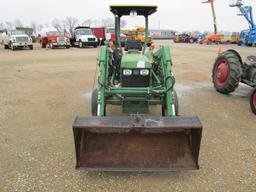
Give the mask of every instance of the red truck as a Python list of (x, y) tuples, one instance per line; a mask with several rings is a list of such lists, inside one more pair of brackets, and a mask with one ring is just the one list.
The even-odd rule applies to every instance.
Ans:
[(95, 28), (91, 28), (91, 29), (93, 33), (95, 37), (96, 36), (99, 41), (100, 45), (103, 45), (106, 40), (110, 41), (108, 40), (110, 40), (114, 42), (115, 40), (115, 34), (114, 30), (109, 29), (102, 27), (93, 27)]
[[(95, 36), (96, 36), (99, 41), (100, 45), (103, 45), (106, 40), (109, 41), (110, 41), (110, 40), (114, 42), (116, 38), (115, 35), (115, 29), (113, 28), (96, 27), (95, 27), (93, 28), (91, 28), (94, 35)], [(126, 36), (123, 34), (121, 34), (120, 39), (121, 45), (124, 46), (126, 40)]]
[(50, 32), (46, 32), (46, 34), (41, 37), (41, 44), (42, 48), (46, 48), (47, 44), (49, 48), (53, 49), (59, 47), (71, 48), (70, 47), (70, 38), (61, 33), (57, 31), (48, 31)]

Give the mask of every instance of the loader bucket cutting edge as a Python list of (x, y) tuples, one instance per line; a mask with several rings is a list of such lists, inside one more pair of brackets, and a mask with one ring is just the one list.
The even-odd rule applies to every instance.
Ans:
[(83, 168), (92, 171), (167, 171), (188, 170), (199, 169), (198, 160), (202, 130), (202, 126), (200, 120), (196, 117), (147, 117), (136, 115), (125, 117), (77, 117), (74, 122), (73, 127), (76, 155), (76, 168)]

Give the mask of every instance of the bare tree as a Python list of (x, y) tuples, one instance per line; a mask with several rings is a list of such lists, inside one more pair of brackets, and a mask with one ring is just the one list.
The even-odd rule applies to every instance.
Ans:
[(12, 30), (14, 27), (13, 23), (8, 21), (4, 23), (6, 24), (6, 27), (7, 30)]
[(94, 22), (92, 20), (88, 19), (86, 20), (82, 23), (84, 26), (92, 26), (90, 25)]
[(31, 28), (32, 28), (34, 33), (36, 34), (38, 30), (38, 24), (34, 21), (32, 21), (31, 24)]
[(59, 32), (62, 32), (63, 30), (62, 24), (60, 20), (56, 18), (51, 22), (53, 23), (51, 23), (54, 28)]
[(2, 30), (6, 29), (6, 27), (4, 23), (2, 21), (0, 24), (0, 29)]
[(18, 19), (15, 19), (17, 20), (13, 20), (15, 21), (13, 22), (15, 27), (23, 27), (23, 26), (22, 22)]
[(123, 28), (127, 25), (127, 24), (126, 20), (122, 19), (121, 18), (120, 27)]
[(70, 16), (68, 18), (67, 16), (63, 22), (64, 24), (68, 29), (71, 35), (72, 33), (73, 35), (73, 29), (78, 23), (79, 22), (77, 18)]
[(44, 27), (48, 27), (47, 28), (49, 27), (49, 23), (47, 21), (44, 25)]
[(113, 19), (109, 18), (105, 18), (107, 19), (102, 19), (101, 23), (102, 21), (102, 26), (105, 27), (110, 28), (114, 27), (114, 23)]
[(40, 24), (37, 26), (38, 32), (41, 32), (42, 28), (43, 30), (43, 26), (44, 25)]

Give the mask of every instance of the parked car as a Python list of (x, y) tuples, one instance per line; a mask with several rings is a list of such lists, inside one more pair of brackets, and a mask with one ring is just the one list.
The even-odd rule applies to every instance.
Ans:
[(46, 34), (41, 36), (41, 44), (42, 48), (44, 48), (48, 45), (49, 48), (53, 49), (59, 47), (71, 48), (70, 47), (70, 38), (61, 33), (57, 31), (48, 31), (50, 32), (46, 32)]
[(19, 48), (28, 48), (32, 50), (33, 49), (33, 45), (32, 38), (29, 37), (24, 31), (16, 30), (12, 30), (6, 33), (8, 34), (4, 37), (4, 48), (6, 49), (10, 49), (15, 50)]
[(70, 39), (72, 46), (77, 46), (81, 48), (85, 47), (86, 46), (92, 46), (96, 48), (98, 45), (98, 39), (94, 36), (90, 27), (78, 26), (80, 27), (76, 27), (74, 30), (72, 38)]

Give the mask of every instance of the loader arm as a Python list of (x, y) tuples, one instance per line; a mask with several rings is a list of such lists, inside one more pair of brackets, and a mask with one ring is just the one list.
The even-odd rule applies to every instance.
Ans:
[(164, 75), (165, 82), (164, 87), (165, 85), (166, 101), (165, 99), (166, 103), (165, 104), (167, 112), (167, 116), (171, 116), (176, 115), (173, 104), (173, 94), (172, 89), (174, 85), (175, 81), (173, 76), (171, 66), (172, 68), (172, 61), (170, 53), (170, 50), (168, 46), (161, 46), (159, 50), (154, 54), (154, 56), (158, 61), (161, 66), (162, 64), (162, 67)]
[(105, 104), (106, 106), (105, 99), (105, 89), (107, 85), (107, 83), (106, 79), (108, 75), (108, 69), (109, 53), (106, 46), (101, 46), (99, 56), (98, 62), (99, 68), (99, 73), (98, 82), (99, 86), (98, 91), (98, 97), (97, 101), (98, 101), (97, 115), (100, 116), (104, 116), (105, 114)]

